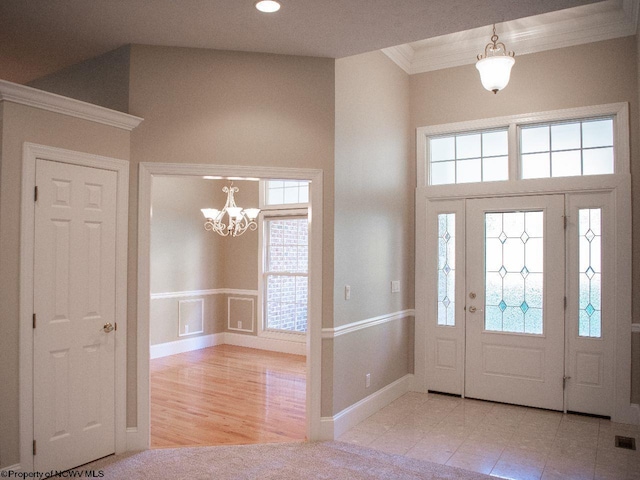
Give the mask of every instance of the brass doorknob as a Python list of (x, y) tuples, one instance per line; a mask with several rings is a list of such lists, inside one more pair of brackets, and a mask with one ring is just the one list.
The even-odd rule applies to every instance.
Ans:
[(113, 331), (114, 330), (114, 326), (110, 323), (106, 323), (103, 327), (104, 332), (109, 333)]
[(477, 309), (476, 308), (475, 306), (470, 306), (469, 309), (470, 313), (475, 313)]

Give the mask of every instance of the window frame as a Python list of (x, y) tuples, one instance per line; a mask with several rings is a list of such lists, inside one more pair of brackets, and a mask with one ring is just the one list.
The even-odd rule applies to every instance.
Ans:
[[(259, 242), (258, 249), (258, 290), (257, 333), (259, 337), (302, 343), (306, 343), (307, 332), (297, 332), (281, 330), (271, 330), (266, 328), (266, 303), (267, 299), (266, 292), (266, 242), (265, 221), (270, 219), (292, 217), (306, 217), (309, 221), (309, 203), (301, 204), (279, 204), (265, 205), (267, 187), (266, 182), (279, 179), (266, 179), (259, 182), (259, 206), (261, 210), (258, 225)], [(311, 257), (309, 257), (307, 276), (310, 280), (311, 268)], [(311, 255), (311, 238), (309, 238), (309, 255)], [(311, 181), (308, 181), (311, 196)], [(307, 309), (309, 313), (310, 305), (307, 301)], [(309, 329), (309, 323), (306, 328)]]
[[(268, 250), (269, 244), (268, 237), (269, 233), (265, 225), (270, 221), (275, 221), (285, 219), (304, 219), (308, 220), (307, 210), (300, 209), (285, 212), (281, 211), (264, 215), (261, 221), (262, 225), (262, 234), (263, 242), (261, 250), (262, 254), (261, 269), (261, 284), (263, 294), (261, 300), (261, 304), (262, 316), (260, 320), (261, 327), (260, 330), (265, 334), (269, 336), (276, 335), (290, 335), (301, 336), (304, 340), (306, 336), (306, 330), (303, 332), (282, 330), (278, 329), (271, 329), (267, 327), (268, 314), (267, 316), (268, 308), (267, 304), (268, 298), (267, 285), (268, 275), (276, 275), (296, 277), (304, 277), (309, 279), (309, 262), (307, 258), (307, 270), (305, 273), (299, 272), (275, 272), (266, 268), (268, 261)], [(307, 313), (309, 307), (307, 299)]]
[[(417, 154), (417, 187), (426, 189), (429, 196), (448, 197), (466, 197), (474, 195), (514, 194), (525, 191), (533, 192), (582, 188), (589, 190), (605, 183), (614, 184), (619, 175), (630, 174), (629, 125), (629, 108), (627, 102), (603, 105), (500, 117), (417, 128), (416, 150)], [(613, 124), (614, 170), (612, 174), (589, 175), (527, 179), (522, 179), (520, 152), (520, 127), (539, 124), (557, 123), (601, 118), (612, 117)], [(436, 185), (430, 185), (429, 138), (470, 133), (479, 133), (501, 128), (508, 128), (508, 152), (509, 174), (508, 180), (499, 181)]]
[(267, 204), (266, 200), (268, 189), (268, 182), (273, 181), (290, 181), (305, 182), (308, 184), (309, 196), (311, 195), (311, 182), (306, 180), (276, 179), (269, 179), (259, 181), (259, 208), (263, 211), (291, 210), (294, 209), (307, 209), (309, 205), (309, 202), (304, 203), (286, 204), (287, 203), (279, 204)]

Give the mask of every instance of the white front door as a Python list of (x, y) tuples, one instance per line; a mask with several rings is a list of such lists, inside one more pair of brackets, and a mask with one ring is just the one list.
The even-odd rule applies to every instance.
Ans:
[(466, 341), (465, 396), (469, 397), (557, 410), (563, 410), (564, 344), (564, 276), (565, 272), (564, 243), (564, 195), (467, 200), (466, 205), (466, 282), (465, 299)]
[(34, 471), (67, 470), (115, 452), (114, 390), (115, 386), (115, 335), (110, 329), (115, 326), (116, 172), (38, 159), (36, 163), (36, 183), (38, 190), (35, 213), (34, 296), (34, 436), (35, 444)]
[(427, 289), (424, 304), (426, 324), (426, 382), (428, 390), (502, 402), (605, 416), (613, 415), (611, 396), (614, 384), (615, 302), (615, 204), (613, 192), (558, 195), (426, 201), (426, 252), (424, 269)]

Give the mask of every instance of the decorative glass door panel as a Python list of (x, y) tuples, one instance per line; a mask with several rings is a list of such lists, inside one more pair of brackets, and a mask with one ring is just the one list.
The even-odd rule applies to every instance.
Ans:
[(466, 201), (466, 290), (465, 301), (466, 345), (465, 396), (558, 410), (563, 409), (564, 341), (564, 197), (560, 195), (546, 196), (476, 199)]
[(544, 261), (543, 232), (544, 215), (543, 211), (485, 213), (485, 331), (536, 334), (543, 334), (543, 265)]

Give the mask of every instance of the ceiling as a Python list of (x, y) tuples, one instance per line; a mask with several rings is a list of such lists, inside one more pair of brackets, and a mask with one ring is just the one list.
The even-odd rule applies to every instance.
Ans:
[(280, 12), (271, 15), (258, 12), (254, 7), (255, 0), (0, 0), (0, 78), (17, 83), (24, 83), (130, 43), (262, 52), (282, 54), (339, 58), (502, 22), (597, 2), (597, 0), (283, 0)]

